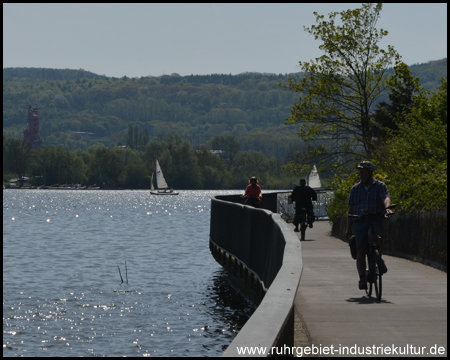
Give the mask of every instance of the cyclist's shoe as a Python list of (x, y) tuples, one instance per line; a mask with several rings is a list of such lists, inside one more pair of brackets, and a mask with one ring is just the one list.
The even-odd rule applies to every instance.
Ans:
[(360, 290), (364, 290), (367, 289), (367, 282), (364, 278), (363, 280), (360, 280), (359, 283), (359, 288)]
[(295, 227), (294, 232), (299, 232), (299, 230), (300, 229), (296, 228)]
[(309, 228), (313, 228), (313, 223), (310, 223), (309, 226)]

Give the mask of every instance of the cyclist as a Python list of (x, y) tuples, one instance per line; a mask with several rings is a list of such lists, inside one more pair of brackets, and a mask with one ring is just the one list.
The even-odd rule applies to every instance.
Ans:
[(293, 202), (295, 200), (295, 208), (294, 223), (295, 227), (294, 231), (297, 232), (299, 231), (298, 227), (300, 220), (301, 209), (304, 208), (307, 212), (307, 221), (311, 229), (313, 227), (314, 217), (313, 206), (312, 201), (317, 201), (317, 192), (310, 187), (306, 185), (306, 179), (300, 179), (300, 186), (296, 186), (293, 190), (291, 197)]
[[(384, 183), (373, 178), (373, 173), (376, 169), (375, 165), (368, 161), (362, 161), (357, 167), (359, 174), (360, 182), (354, 185), (351, 190), (348, 203), (349, 207), (349, 214), (361, 215), (364, 213), (373, 213), (381, 211), (391, 205), (391, 201), (388, 189)], [(367, 288), (366, 269), (367, 237), (370, 224), (366, 221), (353, 220), (354, 218), (348, 216), (347, 230), (344, 237), (349, 241), (352, 231), (352, 224), (355, 235), (357, 254), (357, 268), (359, 276), (359, 289), (363, 290)], [(377, 236), (381, 227), (381, 219), (372, 223)], [(389, 208), (387, 212), (392, 212)]]
[(245, 190), (245, 191), (242, 196), (246, 198), (245, 203), (246, 205), (250, 205), (255, 207), (259, 207), (259, 205), (262, 200), (262, 196), (261, 187), (257, 184), (258, 182), (257, 178), (254, 176), (252, 176), (249, 181), (250, 184), (249, 184)]

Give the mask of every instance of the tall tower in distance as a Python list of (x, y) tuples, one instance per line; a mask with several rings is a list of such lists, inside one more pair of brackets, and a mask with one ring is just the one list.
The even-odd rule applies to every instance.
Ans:
[(27, 128), (23, 132), (22, 142), (22, 146), (30, 146), (35, 151), (41, 144), (40, 136), (39, 132), (40, 128), (39, 121), (39, 108), (29, 105), (28, 108), (27, 124)]

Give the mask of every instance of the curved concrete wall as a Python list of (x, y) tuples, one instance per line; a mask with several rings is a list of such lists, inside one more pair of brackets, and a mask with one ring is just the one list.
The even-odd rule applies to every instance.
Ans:
[(302, 267), (301, 245), (297, 237), (289, 226), (282, 220), (280, 215), (264, 209), (258, 209), (229, 201), (225, 195), (219, 198), (213, 198), (211, 204), (210, 247), (214, 258), (227, 269), (232, 278), (239, 282), (241, 286), (256, 303), (261, 302), (254, 313), (224, 353), (223, 356), (239, 356), (237, 348), (256, 346), (269, 348), (277, 346), (293, 346), (294, 336), (294, 300), (301, 277)]

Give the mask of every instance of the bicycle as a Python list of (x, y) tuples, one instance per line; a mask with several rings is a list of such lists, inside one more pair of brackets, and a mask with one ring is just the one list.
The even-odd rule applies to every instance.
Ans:
[(391, 216), (395, 213), (387, 213), (385, 209), (392, 209), (396, 207), (396, 205), (390, 205), (382, 211), (374, 213), (367, 213), (360, 215), (349, 214), (349, 217), (357, 218), (360, 221), (365, 221), (369, 222), (369, 229), (367, 235), (368, 246), (367, 251), (368, 269), (366, 269), (366, 279), (369, 284), (366, 290), (367, 297), (371, 297), (374, 289), (378, 302), (381, 298), (382, 294), (382, 275), (388, 271), (382, 259), (382, 250), (381, 252), (382, 238), (378, 235), (376, 240), (375, 238), (375, 233), (373, 225), (373, 222), (377, 220), (382, 220)]
[(295, 216), (294, 217), (294, 224), (296, 228), (295, 232), (298, 232), (298, 227), (300, 224), (301, 239), (299, 240), (304, 241), (305, 239), (305, 234), (307, 226), (307, 211), (305, 208), (301, 208), (300, 211), (296, 212)]
[(261, 197), (254, 197), (245, 195), (241, 195), (241, 198), (245, 198), (244, 205), (254, 206), (252, 207), (259, 208), (259, 204), (258, 201), (261, 200)]
[[(300, 231), (301, 233), (301, 241), (305, 241), (305, 235), (306, 229), (308, 226), (312, 228), (312, 225), (314, 221), (314, 212), (305, 208), (300, 208), (300, 210), (295, 212), (294, 219), (294, 225), (296, 229), (293, 231), (297, 232)], [(300, 225), (300, 230), (298, 230), (298, 225)]]

